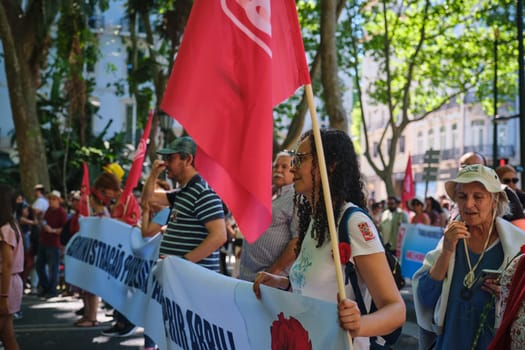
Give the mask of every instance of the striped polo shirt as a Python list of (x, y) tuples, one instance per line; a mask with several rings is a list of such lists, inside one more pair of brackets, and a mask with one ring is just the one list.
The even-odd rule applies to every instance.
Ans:
[[(217, 195), (199, 175), (195, 175), (184, 187), (179, 190), (167, 194), (168, 200), (172, 208), (171, 216), (168, 222), (167, 229), (161, 241), (160, 250), (160, 255), (172, 255), (181, 257), (201, 244), (208, 234), (205, 224), (212, 220), (224, 218), (224, 214), (222, 202)], [(197, 263), (204, 267), (215, 271), (219, 271), (219, 252), (217, 250)]]

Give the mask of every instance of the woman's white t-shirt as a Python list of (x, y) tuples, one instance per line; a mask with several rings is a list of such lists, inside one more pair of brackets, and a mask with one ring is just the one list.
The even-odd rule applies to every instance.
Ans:
[[(312, 223), (311, 221), (302, 244), (300, 252), (290, 270), (289, 277), (294, 293), (337, 303), (337, 295), (338, 289), (330, 239), (326, 240), (321, 247), (316, 248), (317, 242), (311, 237)], [(371, 219), (364, 213), (356, 211), (348, 218), (347, 222), (341, 222), (340, 225), (347, 225), (350, 236), (351, 258), (352, 263), (355, 256), (366, 255), (384, 251), (377, 229)], [(369, 308), (371, 301), (371, 297), (361, 277), (358, 272), (358, 281), (365, 304)], [(369, 349), (369, 338), (355, 338), (354, 343), (354, 349)], [(345, 288), (348, 299), (355, 300), (355, 296), (350, 283)], [(344, 277), (344, 265), (338, 264), (341, 269)], [(342, 210), (355, 205), (348, 203)]]

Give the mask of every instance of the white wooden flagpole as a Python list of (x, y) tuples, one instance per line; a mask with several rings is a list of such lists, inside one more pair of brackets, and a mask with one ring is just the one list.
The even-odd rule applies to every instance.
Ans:
[[(320, 171), (321, 181), (323, 192), (329, 231), (331, 241), (333, 257), (339, 296), (341, 300), (346, 298), (344, 283), (340, 262), (339, 245), (334, 216), (330, 190), (324, 154), (319, 125), (317, 119), (313, 94), (312, 85), (308, 83), (305, 87), (307, 102), (312, 122), (312, 128), (316, 149), (318, 164)], [(350, 350), (353, 350), (352, 342), (352, 338), (349, 331), (347, 332), (349, 339)]]

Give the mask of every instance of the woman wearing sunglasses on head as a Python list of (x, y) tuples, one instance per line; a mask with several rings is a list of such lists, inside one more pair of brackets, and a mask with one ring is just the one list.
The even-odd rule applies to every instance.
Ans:
[(497, 173), (499, 177), (501, 182), (506, 185), (510, 188), (517, 194), (523, 207), (525, 204), (525, 192), (524, 192), (516, 186), (519, 180), (516, 169), (510, 165), (506, 164), (508, 165), (501, 166), (496, 169), (496, 173)]

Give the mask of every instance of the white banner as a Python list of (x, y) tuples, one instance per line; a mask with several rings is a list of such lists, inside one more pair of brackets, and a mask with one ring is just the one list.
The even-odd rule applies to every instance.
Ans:
[(66, 281), (101, 296), (134, 323), (145, 328), (145, 332), (158, 344), (160, 349), (311, 349), (348, 349), (348, 336), (339, 326), (336, 304), (305, 297), (263, 286), (261, 301), (255, 298), (251, 283), (231, 278), (211, 271), (179, 258), (171, 257), (157, 261), (160, 235), (146, 241), (142, 238), (138, 229), (113, 219), (93, 218), (81, 218), (81, 230), (71, 240), (66, 249)]

